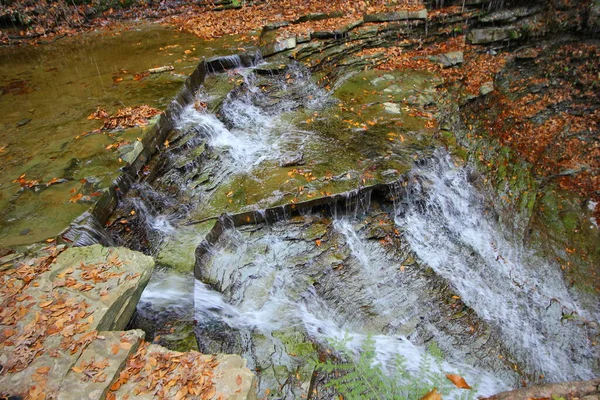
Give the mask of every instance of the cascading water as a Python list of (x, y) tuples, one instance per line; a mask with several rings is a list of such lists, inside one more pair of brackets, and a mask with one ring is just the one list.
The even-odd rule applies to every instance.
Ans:
[[(141, 317), (189, 318), (187, 327), (193, 325), (201, 352), (239, 352), (258, 373), (259, 392), (278, 387), (282, 398), (296, 398), (307, 393), (313, 374), (306, 361), (333, 341), (350, 337), (345, 346), (358, 356), (368, 339), (373, 339), (377, 363), (388, 370), (399, 355), (405, 358), (408, 370), (416, 372), (429, 344), (435, 343), (447, 359), (432, 372), (457, 372), (477, 387), (477, 395), (490, 395), (516, 385), (522, 376), (500, 358), (515, 356), (524, 370), (545, 373), (549, 379), (584, 378), (596, 370), (584, 327), (572, 314), (595, 320), (594, 314), (580, 309), (564, 285), (560, 273), (505, 237), (504, 232), (484, 213), (478, 193), (468, 181), (465, 170), (455, 168), (447, 156), (437, 156), (438, 162), (415, 168), (403, 199), (394, 199), (394, 208), (379, 196), (371, 200), (371, 190), (358, 190), (377, 175), (377, 185), (398, 178), (403, 166), (383, 162), (404, 153), (411, 163), (416, 148), (387, 136), (388, 127), (369, 131), (369, 141), (357, 136), (356, 122), (345, 128), (348, 115), (334, 107), (327, 108), (328, 117), (319, 120), (319, 112), (331, 102), (330, 94), (315, 87), (305, 69), (292, 66), (279, 76), (261, 77), (250, 68), (238, 68), (219, 77), (214, 86), (230, 90), (214, 96), (202, 91), (196, 93), (197, 103), (182, 109), (169, 145), (155, 164), (157, 170), (137, 192), (150, 194), (129, 200), (154, 239), (152, 245), (178, 249), (179, 244), (198, 245), (183, 233), (185, 219), (211, 224), (222, 213), (255, 212), (243, 215), (248, 226), (225, 230), (216, 243), (196, 260), (196, 277), (157, 274), (142, 297), (139, 308)], [(330, 202), (328, 216), (325, 207), (291, 210), (309, 198)], [(419, 155), (431, 154), (433, 146)]]
[(448, 154), (440, 154), (425, 166), (415, 168), (406, 191), (405, 202), (398, 207), (396, 222), (405, 229), (407, 239), (419, 258), (451, 283), (456, 289), (465, 303), (475, 310), (479, 316), (500, 330), (507, 346), (528, 368), (544, 375), (551, 381), (588, 379), (598, 374), (598, 354), (593, 354), (585, 324), (569, 317), (576, 316), (598, 322), (598, 310), (582, 310), (567, 289), (558, 266), (544, 261), (520, 244), (508, 238), (501, 226), (486, 214), (482, 196), (468, 179), (468, 169), (455, 166)]
[[(398, 356), (405, 357), (408, 370), (416, 372), (426, 351), (402, 334), (386, 334), (379, 330), (365, 329), (365, 321), (356, 315), (350, 318), (348, 306), (331, 305), (332, 297), (322, 293), (309, 283), (324, 265), (318, 260), (322, 246), (309, 247), (301, 240), (297, 240), (294, 232), (287, 230), (285, 221), (271, 224), (264, 235), (254, 235), (233, 230), (228, 230), (222, 240), (228, 244), (213, 250), (207, 257), (207, 264), (203, 266), (208, 281), (218, 281), (219, 294), (200, 282), (196, 282), (195, 297), (196, 319), (200, 325), (199, 340), (204, 341), (203, 336), (220, 335), (214, 331), (237, 332), (238, 338), (236, 347), (249, 361), (250, 367), (261, 369), (270, 364), (288, 367), (291, 371), (301, 365), (284, 351), (286, 345), (278, 339), (283, 331), (286, 337), (294, 333), (328, 348), (331, 341), (349, 337), (348, 349), (358, 355), (367, 337), (373, 338), (377, 363), (391, 369)], [(347, 287), (344, 295), (361, 306), (368, 303), (381, 318), (396, 319), (399, 313), (408, 318), (414, 308), (405, 300), (391, 294), (399, 271), (388, 260), (374, 261), (369, 255), (374, 244), (367, 245), (355, 232), (350, 221), (342, 219), (334, 222), (332, 233), (339, 249), (347, 247), (349, 256), (347, 268), (352, 279), (360, 282), (360, 293), (354, 293), (354, 288)], [(490, 374), (463, 363), (451, 362), (437, 366), (432, 372), (458, 372), (477, 385), (479, 394), (490, 395), (507, 387), (506, 383)], [(274, 383), (267, 379), (259, 385), (263, 389)], [(256, 353), (269, 355), (267, 360), (257, 358)], [(382, 288), (381, 280), (390, 283)], [(399, 304), (406, 305), (403, 310)]]

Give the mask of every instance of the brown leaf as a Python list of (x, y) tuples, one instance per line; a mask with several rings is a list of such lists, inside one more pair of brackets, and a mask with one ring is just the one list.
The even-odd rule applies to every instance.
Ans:
[(127, 350), (131, 349), (132, 345), (131, 343), (125, 342), (121, 342), (120, 347), (126, 350)]
[(239, 375), (237, 375), (236, 379), (236, 383), (239, 387), (242, 383), (242, 377)]
[(45, 374), (49, 372), (50, 371), (50, 367), (48, 366), (43, 366), (38, 368), (37, 367), (36, 373), (41, 374)]
[(421, 396), (420, 400), (442, 400), (442, 398), (441, 394), (437, 392), (437, 388), (435, 388), (433, 389), (422, 397)]
[(120, 352), (120, 346), (116, 343), (112, 345), (111, 349), (111, 353), (114, 355), (118, 354), (119, 350)]
[(471, 388), (467, 383), (464, 378), (458, 375), (454, 374), (446, 374), (446, 376), (457, 388), (464, 389), (471, 389)]

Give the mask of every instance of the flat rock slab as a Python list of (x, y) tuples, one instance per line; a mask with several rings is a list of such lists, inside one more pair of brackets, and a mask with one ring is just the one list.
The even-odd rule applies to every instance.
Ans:
[(492, 28), (476, 29), (472, 30), (467, 36), (467, 41), (472, 44), (486, 44), (505, 40), (510, 39), (518, 39), (522, 35), (517, 27), (508, 26), (506, 27)]
[(79, 399), (100, 400), (105, 399), (110, 387), (125, 365), (129, 356), (135, 354), (145, 335), (140, 329), (124, 332), (99, 332), (97, 337), (83, 352), (77, 361), (76, 365), (71, 368), (60, 387), (58, 397), (63, 400), (81, 400)]
[(1, 300), (0, 321), (0, 364), (4, 368), (0, 377), (0, 393), (7, 393), (32, 396), (39, 390), (49, 393), (57, 390), (66, 375), (88, 345), (98, 338), (98, 331), (123, 329), (133, 314), (139, 298), (154, 269), (154, 262), (152, 258), (124, 248), (105, 248), (99, 245), (89, 247), (73, 248), (64, 251), (53, 260), (53, 256), (21, 263), (0, 272)]
[(297, 44), (296, 37), (292, 36), (287, 38), (281, 39), (276, 39), (271, 41), (267, 41), (265, 45), (261, 46), (260, 50), (263, 57), (267, 57), (277, 53), (295, 48)]
[(600, 399), (600, 378), (592, 380), (585, 381), (557, 383), (540, 385), (516, 390), (499, 393), (483, 400), (513, 400), (544, 399), (569, 399), (592, 400), (596, 400)]
[(246, 366), (246, 361), (238, 355), (206, 355), (196, 352), (183, 353), (172, 351), (156, 345), (142, 344), (136, 354), (128, 359), (126, 367), (112, 386), (106, 399), (153, 399), (158, 398), (181, 399), (222, 399), (233, 400), (256, 399), (254, 374)]
[(364, 14), (364, 22), (386, 22), (406, 20), (427, 20), (427, 12), (426, 8), (421, 10), (413, 11), (404, 11), (388, 12), (368, 14)]

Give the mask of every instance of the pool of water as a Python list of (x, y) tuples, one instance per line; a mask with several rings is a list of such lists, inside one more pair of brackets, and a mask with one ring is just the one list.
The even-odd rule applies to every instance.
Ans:
[[(117, 175), (122, 165), (119, 152), (105, 148), (119, 139), (134, 140), (141, 132), (81, 135), (101, 127), (102, 121), (88, 120), (87, 116), (101, 106), (111, 113), (122, 107), (146, 104), (161, 110), (169, 103), (202, 57), (229, 53), (241, 46), (234, 37), (208, 42), (158, 24), (144, 23), (123, 26), (107, 31), (92, 32), (58, 41), (48, 45), (0, 48), (0, 246), (11, 246), (28, 244), (55, 236), (93, 203), (93, 195), (89, 202), (69, 201), (73, 195), (94, 193), (108, 186)], [(135, 77), (151, 68), (172, 65), (174, 71), (148, 76), (141, 79)], [(24, 174), (26, 179), (40, 182), (32, 188), (22, 190), (19, 182), (12, 182)], [(64, 183), (45, 186), (52, 178), (65, 179)]]

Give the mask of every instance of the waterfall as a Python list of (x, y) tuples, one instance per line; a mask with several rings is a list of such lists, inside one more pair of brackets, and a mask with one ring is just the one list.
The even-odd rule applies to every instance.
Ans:
[(462, 300), (482, 318), (500, 331), (510, 351), (527, 366), (543, 374), (551, 381), (589, 379), (594, 376), (592, 369), (597, 360), (590, 350), (590, 340), (583, 325), (568, 318), (574, 315), (598, 321), (597, 317), (581, 309), (571, 296), (565, 285), (558, 265), (547, 262), (522, 245), (511, 239), (501, 226), (486, 213), (482, 195), (468, 179), (468, 168), (455, 166), (449, 155), (438, 153), (432, 162), (413, 170), (404, 203), (398, 206), (396, 223), (404, 228), (407, 240), (420, 259), (451, 283), (458, 292)]

